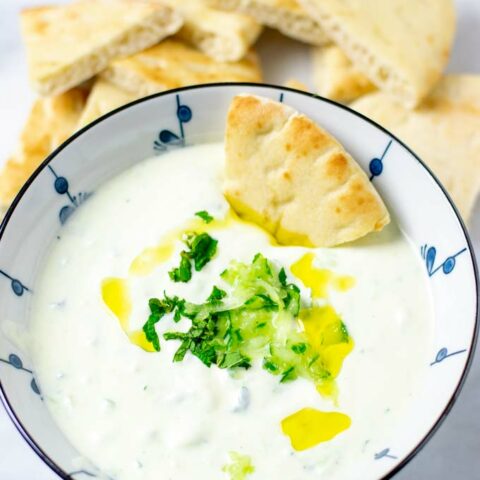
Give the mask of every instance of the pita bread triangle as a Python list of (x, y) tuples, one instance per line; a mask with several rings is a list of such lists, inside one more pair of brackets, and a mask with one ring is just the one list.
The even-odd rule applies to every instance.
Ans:
[(297, 0), (208, 0), (209, 4), (217, 8), (235, 12), (240, 12), (251, 16), (256, 19), (260, 23), (275, 29), (292, 38), (314, 45), (324, 45), (330, 43), (330, 40), (325, 33), (323, 29), (304, 9)]
[(252, 49), (242, 60), (235, 62), (217, 62), (207, 55), (188, 45), (176, 39), (167, 39), (159, 44), (123, 59), (114, 60), (100, 76), (110, 81), (121, 88), (141, 96), (147, 95), (164, 90), (183, 86), (223, 81), (240, 82), (261, 82), (261, 73), (257, 56)]
[(250, 95), (239, 95), (233, 99), (228, 114), (225, 140), (226, 160), (224, 194), (239, 215), (258, 224), (272, 233), (280, 243), (320, 247), (328, 247), (355, 240), (373, 231), (380, 230), (389, 222), (389, 214), (381, 198), (361, 168), (334, 137), (306, 116), (281, 103)]
[(79, 84), (104, 69), (112, 58), (128, 55), (157, 43), (165, 37), (174, 33), (181, 27), (182, 21), (179, 15), (166, 6), (155, 2), (144, 0), (79, 0), (63, 6), (40, 7), (23, 10), (21, 14), (21, 30), (26, 49), (30, 80), (34, 89), (42, 95), (51, 95), (63, 92)]
[(374, 84), (397, 97), (402, 103), (411, 108), (418, 104), (438, 82), (448, 61), (455, 30), (454, 0), (299, 0), (303, 6), (350, 59), (358, 70), (366, 75)]
[(178, 37), (192, 45), (219, 62), (238, 61), (245, 56), (262, 31), (262, 26), (253, 17), (240, 13), (221, 10), (209, 7), (205, 0), (162, 0), (162, 2), (181, 13), (185, 23), (178, 33)]

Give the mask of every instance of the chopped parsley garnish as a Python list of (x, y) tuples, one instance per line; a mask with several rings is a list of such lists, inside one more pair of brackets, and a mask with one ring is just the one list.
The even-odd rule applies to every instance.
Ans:
[(155, 326), (165, 314), (174, 312), (174, 320), (179, 321), (181, 317), (181, 310), (183, 309), (184, 301), (175, 296), (170, 298), (165, 294), (162, 300), (155, 298), (150, 299), (149, 302), (150, 314), (147, 321), (144, 325), (143, 328), (146, 338), (153, 346), (156, 351), (160, 351), (160, 341), (155, 329)]
[(214, 216), (213, 218), (207, 211), (203, 210), (195, 213), (195, 215), (202, 219), (204, 222), (208, 224), (214, 220)]
[(187, 237), (187, 245), (189, 248), (189, 257), (193, 260), (195, 269), (196, 271), (200, 271), (213, 257), (216, 253), (218, 241), (212, 237), (207, 233), (195, 234), (195, 233)]
[(186, 283), (192, 278), (192, 263), (196, 271), (200, 271), (212, 259), (216, 252), (218, 241), (210, 236), (208, 233), (203, 233), (199, 234), (195, 233), (186, 234), (185, 243), (189, 250), (183, 250), (180, 255), (181, 258), (179, 266), (169, 271), (169, 275), (172, 281)]
[(214, 287), (206, 302), (202, 304), (183, 303), (181, 309), (181, 315), (191, 321), (191, 326), (188, 332), (167, 332), (162, 336), (166, 341), (175, 340), (180, 340), (181, 344), (174, 356), (174, 362), (182, 361), (188, 350), (208, 367), (215, 363), (219, 368), (250, 367), (250, 359), (237, 348), (233, 348), (233, 343), (243, 341), (239, 331), (233, 331), (230, 317), (231, 311), (225, 308), (222, 300), (227, 293), (217, 287)]
[[(339, 318), (329, 317), (319, 334), (320, 345), (313, 346), (306, 332), (299, 329), (298, 318), (301, 306), (300, 291), (295, 284), (289, 283), (284, 268), (278, 271), (272, 263), (261, 254), (257, 254), (250, 264), (233, 261), (221, 275), (221, 279), (228, 285), (228, 293), (215, 285), (204, 303), (196, 304), (178, 298), (165, 295), (163, 299), (150, 299), (151, 314), (143, 328), (147, 337), (156, 350), (160, 350), (160, 341), (154, 327), (166, 313), (173, 313), (175, 320), (185, 319), (191, 322), (188, 331), (169, 331), (163, 334), (163, 340), (180, 342), (172, 361), (181, 362), (189, 352), (208, 367), (215, 365), (221, 369), (249, 368), (256, 359), (263, 359), (263, 368), (271, 374), (280, 376), (280, 383), (292, 381), (299, 377), (310, 379), (316, 383), (337, 376), (330, 371), (331, 365), (322, 350), (350, 342), (350, 338), (344, 324)], [(191, 250), (195, 252), (193, 237), (188, 244)], [(305, 309), (299, 317), (314, 310)], [(199, 239), (197, 245), (203, 241)]]
[(186, 251), (182, 251), (181, 254), (180, 266), (169, 271), (169, 275), (171, 279), (175, 282), (182, 282), (187, 283), (191, 278), (192, 274), (192, 270), (191, 261)]

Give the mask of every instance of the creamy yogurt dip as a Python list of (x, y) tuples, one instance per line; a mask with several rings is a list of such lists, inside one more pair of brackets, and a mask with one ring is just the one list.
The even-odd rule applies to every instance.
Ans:
[[(95, 464), (105, 474), (119, 480), (151, 479), (206, 480), (231, 478), (223, 468), (231, 462), (230, 451), (249, 457), (254, 470), (244, 477), (249, 480), (365, 479), (361, 472), (362, 462), (372, 460), (375, 452), (384, 449), (421, 384), (431, 340), (432, 312), (426, 281), (419, 260), (407, 239), (394, 224), (379, 233), (345, 246), (332, 249), (275, 246), (261, 229), (238, 221), (210, 233), (219, 241), (216, 256), (187, 283), (172, 283), (167, 272), (178, 265), (179, 253), (184, 246), (179, 239), (166, 259), (138, 275), (131, 274), (132, 261), (147, 248), (158, 246), (165, 235), (186, 225), (200, 209), (221, 220), (230, 210), (221, 192), (223, 144), (207, 144), (175, 150), (142, 162), (107, 183), (70, 218), (52, 247), (36, 285), (32, 307), (30, 348), (43, 397), (58, 425), (81, 454)], [(102, 282), (109, 277), (128, 278), (131, 300), (130, 328), (140, 330), (149, 315), (148, 299), (167, 293), (203, 303), (231, 259), (248, 263), (259, 252), (279, 266), (284, 266), (289, 277), (301, 288), (302, 297), (309, 298), (309, 290), (289, 269), (306, 253), (315, 253), (314, 265), (355, 279), (350, 288), (329, 291), (329, 301), (347, 327), (354, 344), (336, 380), (337, 398), (320, 395), (312, 382), (304, 378), (282, 384), (256, 361), (251, 368), (237, 373), (215, 367), (207, 368), (189, 352), (181, 363), (171, 362), (179, 343), (162, 341), (160, 352), (147, 352), (132, 343), (102, 298)], [(281, 429), (282, 420), (305, 407), (348, 415), (352, 425), (328, 441), (298, 452)], [(157, 324), (157, 332), (189, 328), (187, 319), (175, 324), (170, 315)]]

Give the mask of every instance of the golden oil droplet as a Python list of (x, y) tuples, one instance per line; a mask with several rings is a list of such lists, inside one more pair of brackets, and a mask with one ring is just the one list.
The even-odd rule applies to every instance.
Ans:
[(289, 416), (282, 420), (281, 425), (283, 433), (289, 437), (293, 448), (298, 451), (305, 450), (332, 439), (336, 436), (350, 427), (351, 423), (350, 417), (340, 412), (324, 412), (311, 408), (304, 408)]

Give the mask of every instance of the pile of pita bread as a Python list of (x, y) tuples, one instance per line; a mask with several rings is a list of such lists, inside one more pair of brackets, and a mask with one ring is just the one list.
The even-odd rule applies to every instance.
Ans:
[[(66, 5), (32, 8), (21, 11), (21, 26), (32, 88), (38, 93), (17, 148), (0, 173), (0, 206), (7, 207), (27, 178), (47, 155), (76, 130), (115, 108), (143, 96), (181, 86), (222, 81), (241, 82), (262, 82), (261, 67), (253, 46), (265, 26), (311, 46), (315, 93), (350, 105), (389, 129), (420, 155), (442, 181), (467, 221), (480, 187), (480, 77), (472, 75), (444, 75), (454, 37), (456, 21), (453, 0), (270, 0), (78, 0)], [(307, 89), (296, 81), (288, 86)]]

